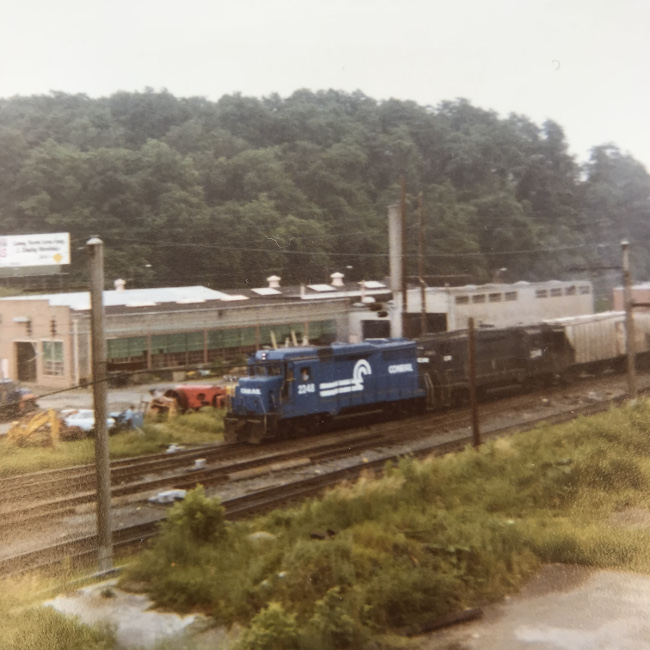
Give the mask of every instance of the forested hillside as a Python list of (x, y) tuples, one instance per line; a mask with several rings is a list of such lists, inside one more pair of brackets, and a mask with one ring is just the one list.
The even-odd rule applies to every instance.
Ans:
[(225, 96), (216, 102), (148, 90), (139, 94), (122, 92), (100, 99), (57, 93), (0, 100), (0, 220), (2, 234), (69, 231), (73, 239), (72, 283), (83, 278), (85, 255), (79, 250), (90, 235), (99, 234), (107, 244), (107, 276), (127, 278), (130, 286), (201, 284), (218, 288), (260, 284), (273, 271), (286, 282), (325, 282), (332, 271), (341, 270), (351, 279), (380, 278), (387, 274), (387, 205), (399, 201), (399, 177), (406, 177), (411, 274), (416, 272), (417, 194), (423, 192), (426, 218), (426, 274), (470, 274), (475, 282), (490, 280), (496, 268), (508, 267), (508, 280), (560, 278), (575, 275), (574, 267), (618, 264), (620, 238), (629, 237), (633, 243), (637, 277), (648, 277), (650, 266), (650, 178), (642, 165), (610, 144), (594, 148), (589, 162), (581, 168), (568, 153), (563, 128), (550, 120), (539, 126), (520, 114), (504, 118), (460, 100), (427, 107), (404, 101), (378, 102), (360, 93), (298, 91), (288, 98)]

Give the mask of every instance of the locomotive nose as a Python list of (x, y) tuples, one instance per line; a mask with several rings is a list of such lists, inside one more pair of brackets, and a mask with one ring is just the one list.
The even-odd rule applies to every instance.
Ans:
[(242, 378), (237, 388), (233, 404), (233, 411), (252, 413), (262, 415), (275, 411), (277, 408), (279, 391), (282, 381), (280, 377), (273, 377), (263, 378)]

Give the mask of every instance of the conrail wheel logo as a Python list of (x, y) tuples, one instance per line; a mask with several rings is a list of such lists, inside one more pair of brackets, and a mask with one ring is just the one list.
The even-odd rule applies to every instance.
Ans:
[(362, 391), (364, 388), (364, 376), (372, 374), (371, 366), (368, 361), (364, 359), (360, 359), (356, 363), (353, 370), (353, 377), (350, 379), (345, 379), (332, 382), (327, 382), (319, 384), (319, 393), (321, 397), (328, 397), (346, 393)]

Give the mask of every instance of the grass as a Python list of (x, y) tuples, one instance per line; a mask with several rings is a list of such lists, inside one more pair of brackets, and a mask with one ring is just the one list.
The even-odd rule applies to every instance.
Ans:
[[(418, 462), (405, 459), (376, 481), (371, 475), (294, 509), (272, 513), (253, 522), (226, 524), (214, 514), (215, 504), (198, 492), (186, 504), (178, 504), (154, 546), (128, 568), (123, 584), (143, 583), (157, 603), (183, 611), (198, 608), (225, 625), (237, 621), (247, 628), (240, 641), (239, 649), (326, 648), (360, 647), (367, 639), (379, 639), (462, 608), (492, 601), (517, 589), (544, 562), (560, 562), (650, 572), (650, 530), (620, 528), (606, 523), (611, 514), (630, 507), (650, 509), (650, 407), (648, 401), (557, 427), (545, 427), (447, 457)], [(213, 535), (203, 526), (198, 536), (188, 521), (215, 521)], [(336, 534), (315, 540), (312, 533), (329, 530)], [(257, 530), (271, 533), (260, 540), (250, 534)]]
[(5, 650), (112, 650), (115, 646), (115, 636), (112, 630), (105, 626), (88, 626), (59, 613), (52, 608), (41, 605), (39, 595), (55, 586), (52, 580), (47, 581), (41, 578), (31, 576), (18, 579), (5, 579), (0, 590), (0, 646)]
[[(224, 412), (206, 408), (198, 412), (182, 415), (171, 421), (149, 422), (142, 429), (118, 433), (109, 438), (110, 455), (112, 459), (131, 457), (161, 452), (171, 444), (188, 445), (219, 441), (223, 436), (223, 424)], [(7, 439), (2, 439), (0, 443), (0, 477), (90, 463), (94, 463), (94, 443), (92, 439), (60, 443), (56, 446), (33, 446), (19, 447)]]

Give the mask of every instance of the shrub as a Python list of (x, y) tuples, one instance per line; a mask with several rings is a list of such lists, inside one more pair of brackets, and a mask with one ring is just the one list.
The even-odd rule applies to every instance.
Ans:
[(162, 535), (171, 534), (178, 531), (189, 536), (192, 541), (199, 542), (214, 542), (224, 537), (226, 533), (225, 510), (221, 504), (219, 498), (206, 498), (203, 486), (200, 485), (196, 488), (188, 492), (184, 500), (173, 505), (166, 520), (162, 526)]
[(299, 646), (299, 634), (295, 614), (286, 613), (281, 603), (271, 602), (268, 607), (260, 611), (252, 620), (250, 626), (244, 633), (236, 646), (236, 650), (297, 650)]
[(308, 634), (312, 634), (314, 638), (312, 642), (316, 642), (322, 647), (341, 648), (358, 647), (364, 635), (360, 627), (354, 619), (347, 611), (350, 603), (345, 603), (341, 588), (337, 586), (329, 590), (324, 597), (315, 603), (314, 612), (308, 624)]

